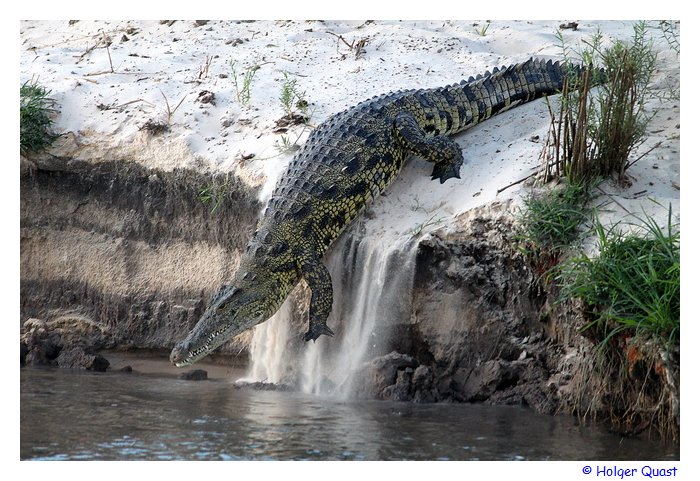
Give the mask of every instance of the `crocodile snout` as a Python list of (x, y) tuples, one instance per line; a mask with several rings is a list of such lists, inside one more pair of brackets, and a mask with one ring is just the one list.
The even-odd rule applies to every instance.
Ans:
[(170, 355), (170, 360), (173, 364), (178, 365), (187, 359), (190, 349), (190, 342), (184, 341), (176, 345), (173, 349)]

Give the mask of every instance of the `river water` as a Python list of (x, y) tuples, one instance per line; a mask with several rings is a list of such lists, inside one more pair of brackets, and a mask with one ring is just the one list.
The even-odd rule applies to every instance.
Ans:
[(573, 417), (539, 415), (526, 408), (455, 404), (421, 404), (375, 401), (348, 401), (299, 392), (263, 391), (236, 387), (233, 382), (238, 374), (230, 372), (206, 381), (183, 381), (173, 374), (160, 372), (100, 373), (26, 367), (21, 370), (20, 458), (41, 460), (590, 460), (675, 460), (679, 458), (678, 445), (666, 445), (642, 437), (621, 439), (597, 425), (580, 426)]

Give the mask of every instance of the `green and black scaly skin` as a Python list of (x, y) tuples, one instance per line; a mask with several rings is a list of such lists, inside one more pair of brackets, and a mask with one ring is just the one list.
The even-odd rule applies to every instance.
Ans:
[(461, 148), (449, 137), (514, 106), (560, 91), (568, 71), (561, 64), (532, 59), (527, 62), (500, 69), (443, 88), (399, 91), (373, 98), (332, 116), (318, 126), (295, 156), (278, 182), (258, 227), (246, 250), (239, 269), (231, 283), (221, 288), (198, 323), (185, 339), (174, 348), (170, 360), (178, 366), (190, 365), (205, 356), (228, 339), (266, 320), (275, 313), (296, 284), (303, 278), (311, 291), (308, 331), (303, 339), (315, 340), (323, 334), (334, 335), (325, 323), (331, 311), (333, 294), (330, 274), (321, 261), (324, 253), (364, 206), (394, 180), (409, 155), (413, 154), (435, 164), (431, 177), (442, 183), (451, 178), (459, 178), (463, 158)]

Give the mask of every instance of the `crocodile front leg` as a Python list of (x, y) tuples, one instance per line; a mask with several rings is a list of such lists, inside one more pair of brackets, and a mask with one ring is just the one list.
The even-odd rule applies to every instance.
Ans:
[(311, 291), (311, 298), (309, 310), (309, 329), (304, 336), (304, 341), (315, 340), (322, 335), (334, 336), (333, 331), (325, 324), (332, 310), (333, 298), (332, 280), (330, 274), (318, 256), (313, 255), (308, 257), (301, 267), (302, 275)]
[(399, 136), (410, 152), (436, 164), (432, 173), (432, 179), (440, 178), (440, 184), (451, 178), (460, 178), (459, 170), (463, 162), (462, 150), (456, 142), (443, 135), (429, 136), (421, 126), (413, 115), (409, 113), (402, 113), (397, 116), (394, 124)]

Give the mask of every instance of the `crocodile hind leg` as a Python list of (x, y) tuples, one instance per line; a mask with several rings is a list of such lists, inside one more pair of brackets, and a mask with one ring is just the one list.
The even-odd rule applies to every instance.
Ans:
[(302, 275), (311, 291), (311, 298), (309, 310), (309, 329), (304, 336), (304, 341), (315, 340), (322, 335), (334, 336), (333, 331), (327, 326), (326, 322), (332, 310), (333, 298), (332, 280), (329, 272), (317, 256), (312, 256), (306, 259), (302, 266)]
[(410, 152), (436, 164), (432, 173), (432, 179), (440, 178), (440, 184), (451, 178), (460, 178), (460, 168), (463, 162), (462, 150), (457, 143), (446, 136), (442, 135), (429, 136), (411, 113), (403, 113), (397, 116), (394, 124), (400, 137)]

